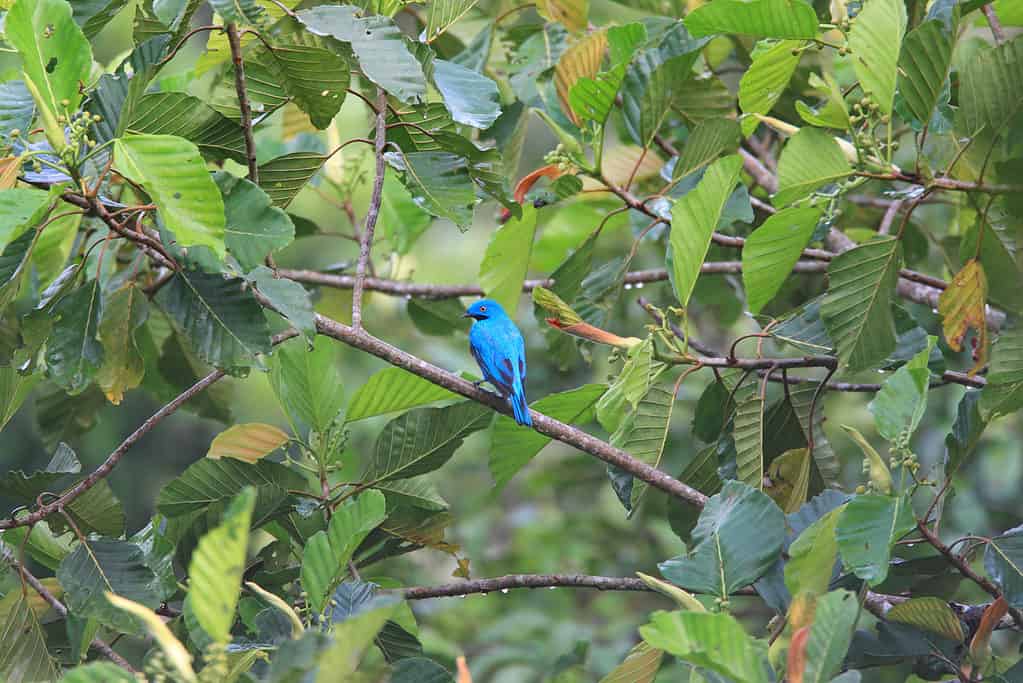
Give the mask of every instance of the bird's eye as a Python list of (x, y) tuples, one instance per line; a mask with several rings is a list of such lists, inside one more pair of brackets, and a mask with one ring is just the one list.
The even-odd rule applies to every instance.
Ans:
[(486, 312), (487, 309), (486, 306), (481, 306), (479, 310), (481, 311), (479, 312)]

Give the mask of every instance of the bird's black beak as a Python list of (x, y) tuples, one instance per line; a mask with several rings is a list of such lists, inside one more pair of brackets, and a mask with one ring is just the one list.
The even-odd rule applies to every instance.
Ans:
[(472, 316), (471, 314), (467, 312), (468, 313), (464, 313), (462, 317), (465, 318), (472, 318)]

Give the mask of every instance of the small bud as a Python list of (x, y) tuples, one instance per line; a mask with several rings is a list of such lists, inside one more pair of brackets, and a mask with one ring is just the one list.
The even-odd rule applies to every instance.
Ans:
[(61, 106), (67, 107), (70, 106), (70, 100), (66, 98), (65, 98), (60, 101)]

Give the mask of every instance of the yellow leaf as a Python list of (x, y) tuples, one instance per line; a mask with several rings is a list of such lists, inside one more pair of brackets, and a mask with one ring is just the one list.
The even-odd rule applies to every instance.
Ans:
[(584, 37), (563, 53), (556, 66), (554, 78), (556, 91), (563, 110), (572, 122), (578, 125), (579, 120), (569, 103), (569, 93), (573, 85), (582, 77), (593, 77), (599, 72), (607, 44), (605, 31), (598, 31)]
[(568, 31), (578, 32), (586, 29), (588, 22), (589, 0), (541, 0), (537, 5), (537, 11), (547, 19), (561, 23)]
[(260, 423), (247, 423), (233, 426), (215, 437), (206, 456), (216, 459), (224, 457), (233, 458), (252, 464), (289, 442), (289, 435), (275, 426)]
[(797, 511), (805, 501), (808, 489), (811, 459), (807, 448), (791, 449), (776, 457), (771, 463), (768, 469), (768, 478), (771, 482), (770, 486), (765, 487), (765, 491), (787, 514)]
[(910, 625), (936, 634), (956, 642), (962, 642), (965, 638), (961, 622), (946, 601), (936, 597), (922, 597), (908, 600), (892, 607), (886, 616), (887, 620)]
[(847, 425), (840, 425), (857, 444), (863, 453), (868, 463), (870, 481), (876, 491), (886, 495), (890, 494), (892, 490), (892, 478), (888, 467), (880, 455), (869, 443), (857, 429)]
[(666, 596), (674, 600), (678, 606), (686, 610), (698, 612), (706, 612), (704, 605), (697, 600), (694, 595), (672, 584), (637, 571), (637, 576), (649, 587), (653, 590)]
[[(13, 607), (21, 600), (22, 594), (20, 587), (15, 587), (0, 599), (0, 623), (6, 623)], [(38, 593), (30, 588), (26, 594), (28, 606), (37, 618), (41, 618), (49, 612), (51, 608), (50, 604)], [(44, 586), (58, 601), (63, 595), (63, 589), (56, 578), (48, 577), (39, 580)]]
[(22, 163), (20, 157), (14, 156), (8, 156), (0, 159), (0, 190), (5, 190), (13, 188), (17, 182), (18, 172)]
[(635, 145), (620, 145), (606, 151), (603, 160), (603, 165), (604, 176), (614, 185), (621, 187), (656, 176), (664, 165), (664, 161), (655, 151)]
[(140, 385), (145, 371), (145, 365), (135, 339), (135, 330), (145, 322), (147, 305), (145, 295), (131, 282), (112, 294), (104, 304), (98, 334), (104, 349), (104, 359), (97, 375), (97, 382), (112, 405), (119, 405), (125, 392)]
[(151, 610), (140, 604), (107, 591), (106, 596), (108, 601), (116, 607), (131, 614), (140, 620), (163, 651), (170, 664), (176, 669), (179, 676), (178, 680), (192, 683), (197, 680), (196, 675), (191, 665), (193, 657), (173, 634), (160, 617)]
[(956, 275), (939, 297), (938, 310), (943, 320), (943, 332), (950, 348), (956, 351), (961, 351), (963, 342), (968, 330), (972, 327), (976, 332), (975, 362), (969, 373), (971, 377), (987, 363), (988, 341), (986, 319), (987, 280), (983, 267), (977, 259), (970, 259)]
[(309, 119), (308, 115), (299, 108), (293, 103), (288, 103), (283, 109), (281, 129), (281, 133), (283, 141), (288, 141), (301, 133), (309, 133), (314, 134), (318, 132)]

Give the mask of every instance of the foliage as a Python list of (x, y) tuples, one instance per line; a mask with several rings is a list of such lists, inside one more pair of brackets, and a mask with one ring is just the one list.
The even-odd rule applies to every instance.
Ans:
[[(522, 4), (491, 0), (305, 0), (0, 0), (0, 678), (9, 681), (369, 681), (737, 682), (1017, 680), (1023, 593), (1019, 413), (1023, 405), (1023, 233), (1023, 16), (1013, 2), (741, 0), (551, 0)], [(524, 330), (533, 428), (516, 425), (506, 399), (481, 386), (466, 347), (465, 305), (476, 295), (496, 299)], [(443, 598), (492, 593), (486, 601)]]

